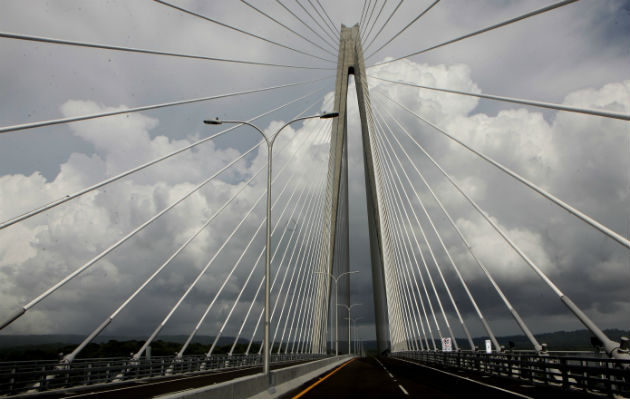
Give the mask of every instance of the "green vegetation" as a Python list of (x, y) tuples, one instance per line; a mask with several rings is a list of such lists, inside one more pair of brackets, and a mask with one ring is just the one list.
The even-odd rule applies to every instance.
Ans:
[[(49, 343), (47, 344), (27, 345), (5, 348), (0, 348), (0, 361), (54, 360), (52, 359), (58, 359), (60, 353), (67, 354), (71, 352), (76, 348), (76, 344), (58, 343)], [(144, 341), (132, 340), (121, 341), (115, 340), (110, 340), (104, 343), (92, 343), (88, 345), (79, 353), (78, 358), (128, 357), (138, 351), (142, 345)], [(151, 343), (151, 356), (164, 356), (173, 355), (181, 349), (182, 344), (175, 342), (158, 340)], [(208, 352), (210, 348), (210, 344), (192, 343), (187, 348), (186, 354), (204, 354)], [(232, 345), (215, 346), (212, 354), (227, 354)], [(235, 353), (244, 353), (248, 345), (240, 343), (235, 346)], [(252, 348), (257, 351), (258, 345), (254, 344)]]
[[(67, 354), (71, 352), (80, 341), (81, 336), (59, 335), (53, 336), (0, 336), (0, 361), (53, 360), (59, 358), (59, 353)], [(550, 351), (575, 350), (590, 351), (594, 349), (591, 340), (592, 334), (585, 329), (575, 331), (562, 331), (535, 335), (540, 343), (546, 343)], [(128, 357), (139, 350), (144, 341), (135, 339), (125, 340), (110, 339), (105, 342), (89, 344), (77, 357), (82, 358)], [(177, 353), (186, 337), (172, 336), (165, 340), (155, 340), (151, 346), (151, 356), (168, 356)], [(511, 341), (515, 350), (532, 350), (531, 345), (525, 336), (521, 335), (497, 337), (499, 343), (509, 350)], [(198, 342), (192, 343), (188, 346), (186, 354), (207, 354), (213, 339), (209, 337), (198, 337), (203, 343)], [(212, 354), (226, 354), (230, 349), (234, 338), (222, 338), (214, 349)], [(616, 329), (609, 329), (604, 331), (612, 340), (618, 340), (622, 336), (630, 336), (630, 331), (624, 331)], [(235, 346), (234, 354), (243, 354), (247, 347), (247, 342), (243, 341)], [(367, 351), (373, 350), (377, 347), (374, 341), (363, 342)], [(483, 349), (485, 336), (473, 339), (476, 345)], [(468, 349), (467, 340), (463, 338), (457, 338), (458, 342), (462, 348)], [(250, 350), (251, 353), (257, 352), (260, 344), (255, 342)], [(278, 351), (276, 342), (273, 352)]]
[[(574, 331), (559, 331), (551, 333), (545, 333), (535, 334), (536, 339), (541, 343), (546, 343), (549, 351), (593, 351), (594, 349), (591, 340), (593, 334), (586, 330), (578, 330)], [(522, 350), (533, 350), (532, 346), (526, 336), (522, 335), (515, 335), (511, 336), (503, 336), (497, 337), (498, 342), (507, 349)], [(604, 332), (613, 340), (618, 341), (621, 336), (630, 337), (630, 331), (625, 331), (617, 329), (605, 329)], [(376, 341), (365, 341), (364, 345), (367, 351), (371, 354), (376, 354)], [(477, 337), (473, 339), (474, 344), (481, 349), (485, 348), (484, 340), (489, 337)], [(466, 338), (458, 337), (457, 341), (460, 347), (465, 350), (469, 350), (468, 342)], [(440, 339), (436, 338), (436, 345), (440, 347)], [(514, 346), (510, 346), (510, 341)]]
[[(589, 351), (594, 350), (591, 340), (592, 334), (586, 330), (577, 330), (575, 331), (561, 331), (550, 333), (535, 334), (536, 339), (541, 343), (546, 343), (550, 351)], [(508, 343), (513, 342), (515, 350), (531, 350), (532, 346), (528, 339), (523, 335), (516, 335), (514, 336), (505, 336), (497, 338), (500, 344), (507, 349), (511, 348)], [(630, 331), (624, 331), (617, 329), (607, 329), (603, 331), (613, 340), (618, 341), (621, 336), (630, 336)], [(477, 346), (484, 348), (483, 338), (475, 338), (474, 341)], [(457, 339), (462, 347), (467, 342), (463, 339)]]

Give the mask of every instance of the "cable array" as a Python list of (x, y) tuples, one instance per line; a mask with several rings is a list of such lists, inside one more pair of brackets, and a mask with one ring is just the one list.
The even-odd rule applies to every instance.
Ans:
[[(392, 18), (398, 10), (402, 4), (404, 0), (400, 0), (396, 6), (385, 21), (381, 27), (368, 43), (364, 47), (364, 51), (367, 51), (385, 28), (389, 23)], [(367, 41), (368, 39), (366, 36), (365, 40)]]
[[(468, 201), (505, 241), (523, 260), (556, 294), (569, 310), (595, 335), (609, 348), (616, 345), (615, 344), (561, 291), (547, 276), (523, 251), (489, 215), (487, 212), (482, 209), (462, 189), (426, 151), (408, 131), (403, 130), (412, 141), (427, 157), (449, 181)], [(517, 322), (536, 350), (540, 350), (541, 346), (533, 336), (530, 331), (499, 289), (497, 284), (493, 281), (493, 285), (499, 293), (512, 313)], [(420, 117), (419, 115), (393, 99), (382, 93), (377, 91), (378, 94), (400, 108), (416, 117), (426, 123), (434, 129), (461, 144), (462, 143), (447, 133), (442, 129)], [(465, 148), (485, 159), (488, 158), (480, 153), (465, 145)], [(487, 269), (480, 264), (487, 277), (492, 280), (491, 276), (487, 273)], [(498, 167), (505, 172), (506, 168), (498, 165), (494, 162), (491, 164)], [(508, 174), (522, 183), (523, 183), (519, 177)], [(541, 192), (531, 186), (527, 186), (540, 193)], [(470, 249), (470, 244), (466, 246)]]
[[(404, 56), (381, 62), (368, 67), (369, 68), (394, 62), (431, 51), (460, 41), (472, 37), (515, 23), (528, 18), (542, 14), (578, 1), (579, 0), (564, 0), (528, 13), (522, 15), (503, 22), (492, 25), (476, 31), (430, 47), (425, 49), (413, 52)], [(367, 58), (376, 53), (376, 51), (369, 56)]]
[[(259, 142), (200, 183), (123, 236), (65, 277), (28, 302), (2, 323), (1, 329), (11, 324), (40, 302), (61, 288), (174, 208), (226, 171), (252, 155), (263, 142)], [(0, 127), (0, 133), (7, 133), (64, 124), (98, 118), (103, 118), (126, 114), (252, 94), (321, 82), (327, 78), (320, 78), (307, 81), (270, 86), (263, 88), (130, 108), (107, 112)], [(239, 189), (196, 229), (194, 233), (173, 253), (100, 324), (92, 331), (76, 349), (65, 357), (65, 362), (70, 362), (97, 336), (146, 288), (150, 285), (171, 262), (175, 258), (184, 250), (225, 210), (244, 192), (263, 170), (259, 170), (241, 185)], [(122, 179), (237, 129), (238, 125), (197, 141), (168, 154), (164, 155), (95, 184), (7, 220), (0, 225), (0, 229), (4, 229)], [(0, 33), (0, 38), (109, 50), (140, 53), (152, 55), (191, 58), (212, 61), (235, 62), (251, 65), (301, 67), (284, 64), (276, 64), (245, 60), (235, 60), (223, 58), (143, 49), (44, 37), (22, 34)], [(249, 215), (253, 214), (256, 203), (254, 205), (220, 247), (162, 322), (136, 354), (135, 358), (139, 357), (165, 325), (168, 320), (209, 268)], [(229, 25), (222, 22), (160, 0), (155, 0), (158, 3), (256, 39), (306, 55), (314, 55)], [(282, 340), (288, 335), (288, 340), (299, 340), (303, 342), (309, 338), (304, 334), (310, 330), (302, 326), (296, 326), (296, 308), (292, 307), (287, 314), (291, 316), (291, 323), (286, 322)], [(179, 353), (182, 354), (199, 329), (239, 264), (243, 259), (244, 252), (234, 266)], [(273, 113), (321, 92), (322, 88), (313, 91), (247, 120), (253, 121)], [(306, 302), (306, 293), (302, 294), (302, 283), (298, 293), (295, 288), (297, 282), (289, 286), (295, 295), (302, 298), (302, 303)], [(306, 264), (306, 256), (299, 252), (297, 258)], [(263, 14), (276, 23), (277, 19), (268, 14)], [(312, 243), (308, 255), (312, 259), (313, 249)], [(306, 66), (302, 69), (319, 69), (319, 67)], [(322, 17), (324, 15), (313, 5), (315, 11)], [(286, 341), (287, 352), (290, 342)], [(283, 302), (287, 303), (288, 293)], [(301, 248), (296, 243), (294, 249)], [(253, 269), (247, 277), (252, 277)], [(249, 243), (253, 243), (254, 235)], [(309, 237), (313, 235), (311, 230)]]
[(317, 59), (334, 63), (334, 61), (329, 59), (323, 58), (310, 53), (299, 50), (294, 48), (263, 37), (232, 26), (192, 11), (174, 5), (165, 1), (161, 0), (152, 0), (157, 3), (177, 10), (204, 20), (210, 22), (246, 35), (263, 41), (270, 44), (308, 56)]
[(275, 18), (256, 7), (244, 0), (241, 0), (244, 4), (255, 10), (257, 12), (271, 20), (282, 27), (311, 44), (317, 47), (328, 54), (333, 56), (337, 55), (326, 49), (310, 39), (301, 34), (279, 21)]
[(4, 38), (60, 45), (75, 46), (81, 47), (125, 52), (152, 55), (167, 56), (179, 58), (194, 59), (198, 60), (220, 62), (240, 64), (255, 66), (277, 67), (310, 70), (331, 70), (335, 68), (327, 67), (320, 67), (285, 64), (270, 63), (246, 60), (232, 59), (190, 54), (179, 53), (137, 48), (85, 42), (66, 40), (5, 32), (0, 32), (0, 37)]
[[(219, 352), (220, 342), (233, 333), (227, 354), (261, 355), (263, 347), (264, 284), (270, 284), (270, 344), (273, 354), (326, 354), (336, 321), (332, 320), (332, 281), (327, 274), (347, 272), (350, 257), (347, 142), (343, 143), (342, 175), (337, 189), (330, 169), (322, 172), (330, 164), (332, 123), (320, 120), (303, 125), (301, 132), (288, 139), (276, 153), (281, 165), (271, 178), (273, 198), (270, 205), (273, 215), (270, 221), (258, 215), (266, 192), (259, 188), (265, 165), (240, 177), (229, 194), (187, 234), (175, 243), (176, 247), (101, 321), (63, 361), (69, 364), (140, 296), (165, 275), (167, 270), (207, 234), (218, 241), (209, 254), (203, 254), (203, 266), (193, 269), (166, 309), (159, 312), (163, 316), (131, 358), (137, 362), (164, 331), (196, 290), (204, 294), (200, 310), (178, 326), (187, 329), (186, 338), (167, 370), (172, 372), (203, 332), (213, 337), (205, 356), (206, 362)], [(454, 349), (476, 351), (470, 320), (478, 321), (497, 352), (502, 348), (465, 272), (479, 269), (533, 348), (540, 353), (543, 348), (480, 256), (440, 196), (421, 165), (430, 165), (456, 190), (560, 300), (603, 344), (610, 355), (619, 347), (560, 289), (508, 233), (423, 146), (419, 134), (437, 133), (630, 250), (630, 240), (555, 195), (463, 141), (379, 89), (373, 104), (368, 78), (392, 85), (444, 93), (448, 96), (466, 96), (630, 122), (629, 114), (532, 100), (434, 87), (383, 78), (373, 73), (356, 81), (363, 94), (368, 150), (373, 163), (378, 232), (391, 351), (440, 351), (440, 339), (451, 337)], [(14, 310), (12, 315), (0, 317), (0, 331), (109, 256), (176, 208), (180, 211), (191, 197), (219, 187), (250, 168), (265, 141), (261, 140), (250, 146), (215, 171), (206, 173), (200, 182), (189, 182), (186, 189), (102, 248), (94, 250), (89, 260), (71, 268), (65, 275)], [(319, 0), (296, 1), (290, 5), (275, 0), (281, 8), (310, 33), (306, 36), (269, 10), (240, 0), (263, 20), (318, 49), (319, 54), (254, 33), (163, 0), (153, 0), (157, 4), (200, 19), (233, 33), (303, 56), (334, 63), (343, 34)], [(325, 102), (330, 76), (295, 82), (127, 108), (112, 111), (3, 126), (0, 135), (83, 121), (263, 93), (286, 93), (281, 90), (313, 85), (318, 87), (248, 119), (247, 124), (265, 117), (284, 118), (276, 113), (309, 99), (310, 104), (292, 118), (297, 119)], [(296, 69), (305, 73), (336, 68), (227, 58), (79, 41), (0, 31), (0, 38), (43, 44), (256, 66)], [(243, 132), (242, 122), (30, 210), (0, 223), (0, 231), (75, 200), (218, 138)], [(377, 41), (381, 44), (365, 61), (385, 49), (440, 2), (435, 0), (383, 43), (380, 36), (402, 5), (402, 0), (384, 15), (387, 0), (364, 0), (357, 24), (363, 37), (356, 44), (362, 70), (364, 74), (363, 46), (366, 51)], [(381, 66), (432, 51), (568, 5), (578, 0), (564, 0), (409, 54), (372, 65)], [(269, 258), (273, 274), (267, 283), (262, 270), (263, 255)], [(272, 248), (261, 244), (264, 223), (269, 223)], [(398, 112), (421, 122), (424, 129), (411, 128)], [(218, 219), (234, 211), (238, 216), (219, 228)], [(347, 279), (339, 293), (349, 301), (351, 285)], [(455, 256), (460, 248), (465, 248), (466, 260)], [(202, 284), (212, 276), (216, 287)], [(439, 226), (446, 216), (448, 229)], [(450, 237), (457, 237), (457, 246), (452, 246)], [(333, 200), (338, 211), (333, 215)]]
[[(308, 29), (319, 38), (322, 42), (327, 44), (332, 49), (336, 52), (337, 48), (334, 44), (334, 39), (332, 43), (326, 38), (325, 38), (301, 18), (297, 15), (289, 8), (279, 0), (275, 1), (285, 10), (296, 19), (304, 26)], [(298, 1), (297, 4), (301, 6)]]
[(366, 60), (370, 58), (376, 54), (388, 45), (395, 39), (416, 22), (433, 8), (441, 0), (436, 0), (432, 3), (419, 14), (410, 22), (407, 25), (394, 35), (382, 45), (366, 57)]
[(368, 77), (394, 84), (448, 93), (506, 102), (532, 106), (542, 108), (579, 113), (621, 120), (630, 121), (630, 115), (606, 110), (592, 109), (580, 107), (574, 107), (565, 105), (524, 99), (520, 99), (481, 93), (474, 93), (449, 89), (431, 87), (407, 82), (394, 81), (377, 77), (368, 74)]

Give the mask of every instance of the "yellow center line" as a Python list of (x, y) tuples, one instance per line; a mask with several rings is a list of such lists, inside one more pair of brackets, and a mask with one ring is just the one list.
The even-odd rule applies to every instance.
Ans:
[(311, 385), (295, 396), (294, 395), (293, 399), (298, 399), (305, 394), (331, 376), (354, 360), (354, 358), (350, 360), (341, 365)]

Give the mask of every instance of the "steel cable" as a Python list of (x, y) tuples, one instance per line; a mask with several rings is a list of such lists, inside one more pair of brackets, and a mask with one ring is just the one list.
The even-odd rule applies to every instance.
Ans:
[[(469, 253), (484, 273), (508, 309), (523, 332), (528, 338), (536, 350), (540, 351), (542, 348), (520, 316), (509, 301), (494, 279), (489, 271), (473, 251), (472, 247), (453, 219), (448, 211), (444, 206), (414, 162), (410, 155), (406, 151), (396, 135), (391, 135), (405, 155), (410, 164), (419, 176), (431, 194), (433, 198), (439, 206), (462, 241), (467, 249)], [(410, 134), (393, 115), (384, 108), (404, 133), (410, 136)], [(476, 311), (481, 315), (480, 309)], [(468, 286), (464, 286), (466, 290)]]
[(575, 107), (559, 104), (507, 97), (488, 94), (476, 93), (424, 86), (407, 82), (394, 81), (377, 77), (372, 75), (367, 75), (368, 77), (382, 81), (406, 86), (442, 92), (462, 95), (500, 101), (551, 109), (586, 114), (615, 119), (630, 121), (630, 114), (619, 113), (606, 110)]
[(316, 0), (317, 4), (319, 5), (322, 10), (333, 28), (336, 32), (337, 36), (340, 37), (340, 31), (339, 29), (335, 29), (335, 25), (336, 26), (334, 22), (330, 16), (327, 12), (325, 8), (320, 2), (319, 0)]
[(440, 133), (479, 157), (491, 165), (495, 167), (562, 208), (598, 230), (630, 250), (630, 240), (622, 236), (616, 232), (602, 224), (548, 192), (542, 188), (486, 155), (474, 149), (460, 140), (451, 135), (438, 126), (420, 116), (408, 108), (381, 93), (385, 97), (393, 102)]
[(315, 42), (302, 35), (296, 31), (284, 24), (279, 21), (273, 17), (244, 0), (240, 0), (245, 4), (264, 16), (293, 33), (304, 40), (317, 47), (323, 51), (335, 57), (338, 56), (337, 55), (321, 46)]
[(363, 51), (366, 52), (369, 48), (379, 36), (380, 34), (390, 21), (391, 19), (397, 11), (402, 4), (404, 0), (400, 0), (399, 2), (392, 12), (383, 24), (379, 30), (374, 36), (370, 42), (366, 45)]
[(303, 6), (299, 0), (295, 0), (295, 2), (313, 21), (326, 36), (331, 39), (333, 43), (337, 40), (335, 37), (330, 34), (327, 30), (322, 27), (319, 23), (307, 9)]
[(135, 228), (87, 262), (69, 274), (60, 281), (24, 305), (10, 317), (0, 325), (0, 330), (4, 328), (16, 320), (34, 306), (84, 271), (142, 230), (183, 201), (199, 190), (213, 179), (228, 169), (247, 155), (260, 146), (263, 142), (261, 141), (217, 172), (197, 185), (191, 190), (150, 218)]
[[(587, 328), (603, 343), (606, 350), (609, 354), (614, 355), (613, 350), (617, 348), (619, 344), (609, 339), (606, 334), (557, 287), (547, 276), (507, 235), (489, 216), (486, 212), (481, 209), (452, 179), (425, 151), (425, 153), (432, 162), (447, 178), (481, 215), (524, 261), (552, 290), (565, 305), (582, 323)], [(380, 92), (376, 92), (410, 112), (414, 115), (417, 115)], [(411, 135), (410, 137), (419, 148), (421, 147)]]
[[(265, 280), (261, 280), (261, 281), (255, 294), (250, 303), (248, 310), (239, 330), (235, 338), (235, 340), (231, 348), (230, 353), (232, 353), (241, 334), (252, 310), (255, 303), (255, 301), (259, 294), (263, 284)], [(272, 264), (278, 251), (280, 247), (276, 247), (272, 256), (271, 260)], [(278, 243), (281, 243), (288, 228), (288, 224), (287, 224), (283, 233), (280, 238)], [(264, 253), (264, 247), (259, 255), (256, 263), (258, 262)], [(297, 203), (295, 203), (296, 207), (289, 218), (291, 220), (299, 202), (299, 198)], [(247, 348), (246, 353), (248, 353), (252, 343), (251, 339)], [(279, 273), (278, 269), (273, 280), (274, 284)]]
[[(250, 240), (235, 263), (210, 303), (209, 304), (193, 330), (178, 353), (178, 357), (181, 357), (185, 351), (188, 345), (205, 320), (209, 312), (234, 272), (237, 269), (245, 254), (253, 242), (258, 233), (266, 221), (262, 220), (255, 232), (251, 236)], [(278, 172), (274, 181), (276, 181), (283, 171), (289, 166), (291, 161), (300, 153), (302, 152), (309, 140), (306, 140), (302, 147), (297, 150), (284, 164)], [(274, 206), (281, 197), (291, 178), (296, 174), (294, 170), (290, 178), (289, 178), (271, 206), (273, 210)], [(218, 339), (217, 339), (219, 335), (216, 335), (213, 345), (207, 355), (208, 357), (210, 355)], [(283, 147), (286, 148), (295, 138), (295, 137)]]
[[(296, 253), (297, 249), (302, 249), (302, 245), (298, 246), (298, 245), (303, 237), (304, 225), (300, 225), (298, 229), (297, 235), (292, 247), (291, 254), (285, 268), (284, 274), (280, 283), (271, 313), (270, 320), (270, 324), (273, 323), (276, 310), (279, 303), (282, 291), (287, 280), (289, 270), (292, 263), (291, 262)], [(282, 256), (278, 264), (283, 265), (286, 257), (289, 252), (289, 246), (287, 245), (284, 249)], [(313, 197), (310, 197), (307, 202), (305, 209), (305, 211), (311, 210), (313, 203)], [(290, 242), (296, 231), (294, 228), (289, 240)], [(259, 348), (258, 354), (262, 353), (262, 347)], [(273, 346), (273, 341), (268, 345)], [(257, 327), (261, 319), (259, 317)], [(293, 267), (293, 271), (295, 271), (295, 264)], [(252, 336), (252, 339), (255, 335), (255, 332)], [(260, 317), (262, 317), (261, 313)]]
[[(401, 185), (403, 194), (404, 194), (408, 204), (411, 206), (411, 201), (407, 193), (405, 188), (408, 187), (412, 189), (421, 207), (441, 245), (466, 292), (482, 323), (487, 333), (493, 342), (496, 348), (500, 350), (500, 346), (494, 334), (486, 322), (460, 273), (458, 268), (450, 254), (445, 244), (424, 204), (402, 164), (402, 163), (395, 152), (390, 140), (386, 135), (381, 135), (381, 140), (385, 139), (393, 154), (408, 183), (407, 185)], [(442, 281), (443, 282), (457, 315), (464, 330), (472, 350), (474, 350), (474, 343), (467, 327), (463, 320), (450, 291), (441, 270), (436, 262), (435, 264)], [(420, 223), (414, 209), (411, 209), (418, 226)], [(393, 132), (389, 126), (390, 133)], [(387, 150), (390, 160), (389, 150)], [(393, 171), (397, 173), (397, 168)]]
[(161, 51), (155, 50), (127, 47), (85, 42), (74, 41), (11, 33), (7, 32), (0, 32), (0, 37), (21, 40), (45, 43), (83, 47), (100, 49), (127, 52), (145, 54), (165, 56), (211, 61), (232, 63), (248, 65), (288, 68), (314, 70), (333, 70), (336, 68), (326, 67), (319, 67), (284, 64), (269, 63), (253, 61), (223, 58)]
[[(398, 182), (401, 189), (394, 185), (397, 196), (400, 202), (404, 201), (400, 192), (404, 194), (407, 204), (411, 210), (417, 225), (420, 229), (421, 233), (429, 251), (434, 264), (443, 284), (452, 305), (469, 341), (472, 350), (474, 350), (474, 344), (467, 327), (461, 315), (448, 285), (443, 275), (440, 265), (437, 260), (426, 235), (424, 229), (421, 224), (405, 188), (406, 186), (397, 171), (402, 168), (409, 185), (412, 185), (402, 164), (397, 157), (399, 168), (392, 166), (393, 162), (393, 158), (385, 144), (383, 138), (386, 135), (381, 134), (380, 140), (390, 161), (389, 167), (390, 176), (393, 178), (392, 174), (395, 174)], [(448, 255), (448, 251), (444, 245), (438, 232), (428, 212), (419, 196), (417, 196), (420, 205), (430, 224), (437, 236), (444, 249)], [(450, 326), (447, 322), (447, 326), (451, 334), (455, 350), (458, 350), (458, 344), (455, 337), (450, 329)], [(404, 212), (408, 224), (413, 225), (406, 208), (401, 207)], [(490, 330), (490, 336), (498, 349), (498, 342)], [(413, 228), (412, 233), (417, 245), (418, 243)], [(387, 126), (391, 134), (391, 127)]]
[[(207, 355), (209, 356), (212, 352), (223, 332), (227, 324), (245, 289), (248, 284), (254, 270), (259, 264), (265, 251), (265, 247), (263, 246), (253, 267), (231, 308), (218, 333), (215, 337), (215, 339)], [(272, 229), (271, 234), (273, 236), (288, 207), (289, 204), (296, 204), (292, 202), (294, 196), (297, 191), (297, 187), (295, 185), (292, 190), (291, 194), (279, 216), (275, 225)], [(287, 179), (283, 187), (278, 195), (276, 200), (272, 206), (272, 210), (276, 203), (282, 196), (288, 185), (288, 184), (296, 172), (295, 169), (290, 178)], [(229, 355), (231, 355), (241, 333), (244, 323), (243, 324), (240, 329), (230, 352)], [(288, 223), (283, 231), (282, 238), (288, 227)], [(260, 222), (259, 229), (263, 226), (264, 221)], [(300, 193), (303, 193), (307, 186), (305, 186)], [(252, 244), (251, 240), (246, 249)]]
[[(417, 16), (402, 29), (376, 50), (366, 57), (365, 56), (365, 61), (372, 57), (388, 45), (401, 34), (412, 25), (416, 22), (437, 4), (441, 0), (435, 0), (431, 5), (425, 9)], [(379, 63), (375, 65), (380, 65)]]
[(320, 57), (313, 54), (302, 51), (294, 48), (269, 39), (263, 37), (259, 35), (248, 32), (244, 30), (224, 23), (219, 21), (183, 8), (174, 5), (163, 0), (152, 0), (155, 2), (162, 5), (166, 6), (207, 21), (249, 36), (280, 47), (286, 49), (296, 52), (300, 54), (312, 57), (321, 60), (334, 63), (335, 61)]
[(327, 39), (323, 37), (317, 32), (308, 24), (304, 21), (289, 8), (279, 0), (275, 1), (280, 5), (290, 14), (296, 19), (300, 22), (312, 32), (320, 39), (321, 39), (323, 43), (325, 43), (330, 46), (332, 50), (337, 51), (337, 47), (333, 44), (330, 43)]
[(307, 0), (308, 2), (323, 22), (325, 26), (329, 29), (332, 34), (332, 38), (338, 40), (340, 39), (339, 32), (334, 29), (334, 28), (335, 27), (331, 28), (328, 22), (320, 12), (317, 7), (313, 4), (311, 0)]
[[(215, 253), (202, 270), (198, 274), (195, 279), (171, 309), (164, 319), (153, 332), (140, 349), (134, 356), (135, 360), (143, 353), (146, 348), (160, 332), (173, 314), (200, 280), (219, 254), (235, 234), (248, 217), (253, 211), (260, 201), (265, 195), (264, 191), (255, 201), (252, 206), (224, 241), (220, 247)], [(314, 103), (306, 108), (300, 115), (304, 113), (316, 104)], [(263, 138), (256, 147), (258, 147), (266, 141)], [(285, 166), (289, 164), (286, 162)]]
[(367, 9), (368, 8), (370, 7), (372, 0), (368, 0), (366, 3), (366, 0), (363, 0), (363, 5), (359, 21), (359, 28), (361, 29), (364, 25), (364, 20)]
[(376, 17), (370, 27), (365, 36), (365, 39), (361, 41), (363, 42), (367, 42), (371, 33), (377, 22), (387, 2), (385, 1), (387, 0), (383, 0), (383, 2), (380, 9), (376, 16)]
[[(407, 263), (403, 262), (401, 263), (406, 266), (409, 264), (415, 265), (418, 270), (418, 274), (420, 277), (421, 281), (429, 306), (430, 312), (440, 337), (443, 336), (441, 332), (440, 327), (436, 318), (432, 303), (422, 273), (421, 273), (418, 261), (414, 252), (409, 252), (407, 246), (405, 246), (406, 254), (408, 261)], [(433, 282), (429, 272), (428, 267), (420, 246), (416, 239), (416, 247), (418, 248), (425, 271), (428, 275), (431, 283)], [(436, 348), (434, 339), (430, 324), (427, 317), (427, 321), (434, 349)], [(400, 243), (405, 243), (402, 239), (394, 240), (395, 245), (400, 245)], [(433, 284), (434, 293), (438, 303), (441, 303)], [(391, 190), (385, 192), (386, 199), (390, 199), (389, 192), (393, 192)], [(409, 242), (410, 240), (409, 233), (405, 230)], [(401, 223), (400, 222), (394, 225), (400, 227)], [(414, 258), (413, 263), (409, 254)], [(414, 234), (414, 239), (416, 234), (412, 231)], [(402, 257), (401, 253), (398, 257)], [(399, 236), (403, 234), (398, 233)], [(399, 254), (401, 251), (399, 248)], [(426, 310), (425, 312), (425, 318), (426, 316)], [(449, 325), (447, 321), (447, 326)], [(391, 200), (389, 200), (390, 204)], [(417, 287), (417, 280), (416, 285)]]
[[(183, 147), (177, 150), (128, 170), (106, 179), (98, 183), (38, 207), (20, 215), (5, 221), (0, 224), (0, 230), (8, 227), (14, 224), (34, 216), (78, 197), (144, 169), (197, 146), (236, 129), (241, 125), (239, 124), (232, 127)], [(296, 102), (323, 91), (323, 89), (317, 89), (305, 95), (292, 100), (282, 105), (251, 118), (248, 122), (253, 121), (270, 114)]]
[[(407, 55), (390, 60), (375, 64), (366, 68), (369, 68), (394, 62), (430, 51), (456, 42), (508, 25), (555, 9), (578, 1), (579, 0), (565, 0), (546, 7), (527, 13), (515, 18), (496, 24), (456, 38), (422, 50), (411, 53)], [(376, 53), (375, 51), (372, 55)]]

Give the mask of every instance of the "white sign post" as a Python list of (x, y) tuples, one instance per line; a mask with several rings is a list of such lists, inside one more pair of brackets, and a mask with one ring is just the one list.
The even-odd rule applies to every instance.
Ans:
[(452, 350), (452, 342), (450, 337), (445, 337), (441, 338), (442, 351), (445, 352), (451, 352)]
[(486, 354), (491, 354), (492, 352), (492, 344), (491, 340), (487, 339), (485, 341), (485, 346)]

